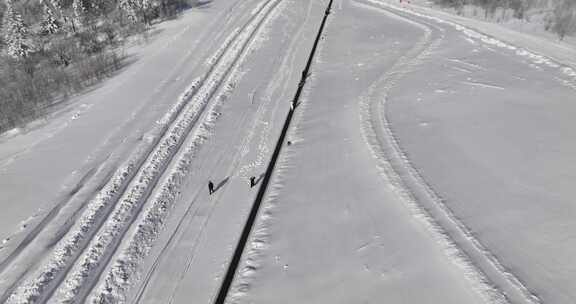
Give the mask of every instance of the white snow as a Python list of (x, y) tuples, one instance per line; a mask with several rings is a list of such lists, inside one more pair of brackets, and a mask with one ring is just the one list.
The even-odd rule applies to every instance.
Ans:
[[(422, 63), (416, 73), (410, 73), (389, 93), (385, 113), (391, 129), (406, 157), (408, 164), (433, 196), (437, 196), (447, 213), (467, 233), (496, 268), (527, 295), (523, 302), (565, 303), (570, 297), (569, 287), (575, 279), (568, 275), (550, 275), (554, 269), (570, 268), (571, 262), (568, 256), (573, 245), (564, 241), (543, 243), (535, 240), (564, 238), (570, 234), (569, 221), (558, 216), (572, 214), (573, 208), (564, 202), (574, 195), (565, 189), (545, 198), (552, 188), (562, 187), (547, 180), (569, 177), (553, 163), (557, 161), (565, 165), (570, 163), (572, 146), (565, 128), (571, 124), (565, 113), (573, 113), (574, 87), (573, 68), (554, 60), (554, 53), (537, 54), (526, 49), (524, 44), (515, 45), (487, 35), (449, 21), (441, 20), (433, 12), (426, 16), (416, 8), (402, 11), (425, 18), (441, 28), (445, 25), (446, 43), (450, 47), (431, 55), (431, 59)], [(547, 220), (554, 233), (540, 234), (538, 226), (526, 227), (524, 223), (533, 223)], [(478, 42), (472, 46), (461, 43), (451, 28)], [(434, 96), (429, 93), (445, 87), (454, 92), (449, 96)], [(467, 88), (470, 82), (483, 83), (489, 80), (500, 88), (476, 86)], [(538, 147), (542, 144), (552, 147), (565, 146), (553, 155)], [(446, 64), (446, 59), (469, 71), (449, 72), (453, 64)], [(541, 167), (535, 171), (529, 170), (519, 177), (518, 173), (532, 166)], [(543, 201), (556, 206), (553, 210), (539, 204)], [(525, 191), (538, 191), (539, 195), (525, 196)], [(433, 80), (425, 78), (432, 71), (437, 75)], [(484, 267), (478, 258), (474, 258), (475, 263)], [(423, 121), (426, 125), (426, 131), (420, 128)], [(513, 216), (522, 212), (522, 217)]]
[[(575, 147), (573, 139), (576, 92), (576, 50), (564, 44), (415, 4), (405, 5), (393, 0), (336, 0), (290, 131), (227, 302), (232, 303), (572, 303), (576, 296), (574, 217)], [(0, 200), (4, 209), (0, 216), (0, 300), (9, 303), (190, 303), (212, 303), (259, 185), (250, 188), (249, 177), (262, 178), (328, 0), (276, 0), (212, 1), (188, 11), (181, 19), (161, 24), (148, 44), (129, 49), (137, 60), (119, 75), (31, 125), (9, 131), (0, 137)], [(217, 185), (214, 195), (207, 194), (208, 179)]]

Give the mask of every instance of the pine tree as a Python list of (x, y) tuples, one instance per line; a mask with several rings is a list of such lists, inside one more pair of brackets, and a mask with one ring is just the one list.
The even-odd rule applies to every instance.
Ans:
[(154, 0), (142, 0), (142, 5), (143, 9), (148, 10), (153, 9), (155, 7), (156, 3), (156, 1)]
[(153, 10), (158, 6), (158, 4), (156, 0), (140, 0), (142, 1), (141, 8), (142, 6), (142, 11), (144, 22), (145, 23), (149, 25), (151, 24), (152, 14)]
[(53, 9), (49, 3), (45, 0), (42, 0), (43, 7), (44, 11), (44, 14), (43, 19), (41, 25), (41, 29), (42, 33), (47, 34), (53, 34), (59, 32), (61, 28), (61, 25), (56, 16)]
[(104, 11), (106, 4), (104, 3), (105, 1), (100, 0), (98, 1), (89, 1), (86, 8), (88, 12), (89, 15), (92, 16), (92, 17), (101, 15)]
[(21, 59), (27, 57), (31, 50), (30, 46), (26, 43), (26, 38), (28, 31), (22, 20), (22, 16), (15, 11), (12, 0), (6, 0), (6, 11), (3, 19), (4, 39), (7, 45), (7, 51), (10, 56), (16, 59)]
[(576, 32), (576, 4), (570, 0), (564, 0), (563, 2), (555, 4), (557, 5), (553, 13), (554, 15), (554, 19), (552, 28), (558, 35), (561, 41), (568, 35)]
[(72, 4), (73, 14), (73, 21), (75, 29), (83, 27), (85, 25), (86, 17), (86, 8), (84, 4), (83, 0), (74, 0)]
[[(57, 18), (61, 18), (62, 16), (62, 7), (61, 0), (50, 0), (50, 5), (52, 6), (53, 12), (55, 12), (57, 14)], [(45, 2), (48, 0), (42, 0)], [(47, 4), (46, 2), (45, 4)]]
[(135, 0), (120, 0), (119, 3), (119, 8), (126, 13), (127, 16), (129, 20), (133, 22), (137, 22), (138, 20), (137, 11), (138, 9), (137, 4)]

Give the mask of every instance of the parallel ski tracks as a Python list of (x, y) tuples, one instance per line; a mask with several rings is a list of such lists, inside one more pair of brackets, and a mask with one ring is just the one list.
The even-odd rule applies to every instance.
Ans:
[[(50, 250), (61, 238), (66, 231), (73, 225), (83, 208), (83, 204), (79, 204), (78, 201), (86, 201), (81, 197), (93, 197), (104, 188), (106, 184), (112, 177), (114, 173), (114, 168), (120, 164), (118, 160), (113, 157), (113, 152), (98, 162), (98, 165), (87, 170), (87, 171), (71, 190), (64, 194), (52, 208), (43, 215), (41, 220), (26, 234), (15, 248), (4, 259), (0, 261), (0, 275), (6, 271), (14, 272), (14, 269), (9, 269), (15, 262), (39, 236), (41, 233), (45, 232), (45, 228), (52, 224), (55, 218), (60, 215), (61, 211), (74, 205), (75, 211), (69, 216), (65, 222), (58, 227), (58, 231), (45, 248)], [(235, 34), (224, 41), (221, 48), (215, 54), (207, 65), (207, 70), (203, 75), (203, 79), (197, 79), (183, 95), (179, 101), (163, 118), (161, 123), (148, 133), (159, 139), (161, 135), (165, 133), (169, 125), (175, 118), (196, 91), (198, 87), (213, 70), (217, 60), (222, 57), (222, 53), (231, 43), (238, 34), (239, 27), (234, 34)], [(155, 142), (141, 142), (145, 140), (141, 137), (138, 146), (132, 151), (142, 151), (146, 148), (150, 152), (154, 146)], [(242, 1), (240, 1), (231, 6), (226, 17), (226, 24), (230, 23), (231, 13), (234, 9), (239, 7)], [(6, 294), (10, 293), (11, 287), (4, 294), (0, 295), (0, 302), (6, 301)], [(98, 181), (97, 185), (88, 186), (92, 181)], [(126, 138), (121, 141), (121, 143), (126, 143)], [(149, 153), (143, 157), (149, 156)]]
[[(265, 95), (264, 100), (259, 106), (253, 118), (251, 126), (243, 137), (240, 148), (234, 149), (236, 154), (234, 159), (226, 176), (239, 177), (243, 178), (246, 177), (246, 171), (255, 166), (260, 165), (268, 151), (266, 142), (269, 138), (271, 123), (279, 109), (281, 102), (275, 102), (275, 106), (268, 108), (273, 99), (270, 92), (277, 85), (267, 89)], [(180, 239), (184, 233), (188, 233), (193, 220), (203, 207), (195, 204), (199, 194), (197, 191), (183, 215), (178, 222), (176, 228), (172, 230), (168, 239), (139, 283), (139, 286), (130, 302), (134, 304), (139, 303), (144, 299), (149, 285), (155, 273), (166, 258), (166, 254)], [(196, 256), (197, 247), (201, 244), (199, 240), (202, 236), (210, 220), (215, 209), (220, 201), (220, 196), (227, 192), (225, 188), (223, 192), (218, 192), (216, 196), (203, 219), (200, 220), (198, 231), (196, 231), (192, 237), (192, 246), (187, 254), (187, 258), (180, 276), (175, 276), (177, 282), (166, 303), (173, 303), (178, 288), (185, 275), (189, 270)], [(254, 138), (256, 128), (264, 122), (264, 117), (268, 117), (269, 123), (265, 123), (260, 132), (259, 149), (256, 160), (239, 168), (240, 161), (245, 157), (246, 150), (250, 141)], [(292, 72), (282, 72), (273, 80), (268, 83), (277, 84), (284, 83), (290, 76)], [(290, 63), (288, 63), (289, 59), (285, 59), (277, 71), (291, 71), (290, 67), (294, 66), (294, 58), (292, 58)], [(310, 16), (312, 6), (310, 5), (305, 19), (307, 20)], [(300, 37), (304, 27), (301, 27), (295, 37)], [(221, 155), (215, 167), (219, 167), (219, 165), (222, 161), (223, 156)], [(221, 153), (229, 154), (231, 151), (222, 151)], [(244, 125), (244, 121), (238, 125), (240, 126)], [(191, 239), (190, 234), (185, 239)]]
[[(196, 250), (200, 243), (199, 240), (202, 236), (207, 225), (214, 211), (220, 202), (220, 198), (226, 193), (226, 188), (216, 193), (214, 198), (211, 202), (209, 207), (197, 204), (201, 193), (206, 190), (202, 188), (196, 191), (178, 222), (175, 228), (171, 232), (169, 237), (155, 258), (153, 263), (147, 270), (141, 281), (133, 299), (132, 298), (131, 303), (139, 303), (144, 295), (151, 280), (158, 268), (165, 258), (167, 253), (176, 243), (184, 232), (189, 230), (193, 220), (203, 208), (207, 208), (208, 210), (205, 216), (201, 221), (200, 228), (193, 237), (192, 248), (190, 248), (187, 259), (182, 272), (176, 281), (179, 283), (190, 268), (195, 256)], [(224, 162), (224, 156), (232, 153), (235, 155), (225, 176), (238, 177), (242, 170), (238, 168), (248, 148), (250, 142), (253, 138), (255, 134), (255, 130), (261, 122), (266, 111), (275, 112), (277, 108), (271, 109), (267, 109), (272, 100), (271, 98), (266, 98), (264, 102), (260, 103), (252, 119), (252, 124), (244, 136), (240, 136), (242, 132), (237, 133), (237, 137), (241, 139), (240, 145), (236, 148), (232, 148), (233, 151), (223, 150), (219, 152), (218, 160), (214, 166), (217, 168)], [(248, 110), (236, 125), (235, 130), (241, 130), (246, 123), (249, 116)], [(262, 131), (261, 140), (267, 139), (267, 131)], [(171, 297), (167, 303), (172, 303), (175, 292), (172, 292)], [(267, 123), (265, 129), (269, 129), (270, 123)], [(204, 171), (205, 166), (201, 166), (200, 171)], [(263, 151), (257, 154), (259, 159)], [(178, 283), (175, 288), (178, 288)]]
[[(233, 34), (233, 38), (227, 40), (208, 70), (191, 88), (183, 98), (167, 115), (161, 124), (149, 133), (151, 140), (147, 145), (139, 146), (129, 159), (117, 171), (85, 209), (81, 216), (72, 228), (42, 263), (43, 267), (15, 283), (0, 299), (9, 303), (45, 303), (65, 279), (74, 266), (83, 258), (80, 268), (85, 267), (87, 271), (103, 270), (103, 266), (98, 263), (101, 257), (110, 257), (142, 208), (159, 179), (176, 154), (217, 90), (234, 65), (235, 66), (263, 22), (281, 0), (267, 0), (241, 28)], [(114, 229), (117, 233), (112, 234), (105, 252), (100, 251), (102, 244), (94, 241), (95, 237), (106, 227)], [(76, 295), (74, 291), (70, 300), (74, 302)], [(33, 232), (37, 234), (43, 229), (37, 229)], [(99, 264), (95, 268), (91, 263)], [(26, 249), (20, 247), (20, 252)], [(28, 238), (35, 238), (31, 234)]]

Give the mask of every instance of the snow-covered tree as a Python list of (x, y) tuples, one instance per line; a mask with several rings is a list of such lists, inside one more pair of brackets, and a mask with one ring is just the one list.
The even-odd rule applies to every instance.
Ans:
[[(49, 3), (52, 7), (54, 13), (55, 12), (57, 16), (57, 18), (63, 17), (62, 16), (62, 5), (61, 0), (50, 0)], [(40, 0), (45, 2), (48, 0)]]
[(571, 0), (565, 0), (561, 2), (556, 4), (557, 5), (553, 12), (554, 18), (552, 29), (556, 32), (562, 41), (567, 35), (571, 34), (576, 33), (576, 3)]
[(41, 0), (43, 7), (44, 13), (43, 19), (41, 25), (41, 29), (42, 33), (49, 34), (53, 34), (59, 32), (61, 28), (61, 25), (57, 18), (55, 13), (52, 7), (52, 4), (47, 2), (46, 0)]
[(136, 0), (119, 0), (119, 6), (121, 10), (125, 13), (128, 19), (133, 22), (137, 22), (138, 20), (138, 4)]
[(142, 0), (142, 5), (143, 9), (148, 10), (153, 9), (157, 4), (155, 0)]
[(159, 3), (155, 0), (141, 0), (141, 8), (143, 20), (146, 24), (150, 24), (151, 22), (153, 10), (157, 8)]
[(21, 59), (26, 57), (30, 54), (31, 49), (26, 40), (28, 32), (20, 14), (15, 11), (12, 0), (6, 0), (6, 10), (3, 19), (4, 40), (7, 46), (7, 51), (10, 56), (17, 59)]
[(120, 8), (125, 12), (127, 16), (130, 21), (135, 22), (143, 22), (149, 24), (152, 18), (154, 10), (160, 6), (157, 0), (120, 0), (119, 3)]
[(79, 28), (85, 25), (86, 17), (86, 8), (83, 0), (73, 0), (72, 6), (73, 12), (73, 21), (75, 28)]

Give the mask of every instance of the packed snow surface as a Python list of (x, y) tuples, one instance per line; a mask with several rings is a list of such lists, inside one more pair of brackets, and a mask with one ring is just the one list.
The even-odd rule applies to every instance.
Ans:
[[(576, 303), (576, 237), (575, 176), (576, 51), (563, 45), (486, 23), (448, 14), (424, 6), (388, 0), (335, 0), (290, 130), (228, 299), (229, 303), (521, 303)], [(328, 1), (265, 0), (229, 1), (214, 0), (192, 8), (179, 19), (157, 25), (149, 42), (131, 49), (135, 62), (96, 89), (71, 101), (44, 119), (0, 136), (0, 238), (0, 303), (190, 303), (212, 303), (252, 204), (300, 77)], [(209, 196), (207, 182), (214, 182), (217, 191)], [(251, 176), (258, 184), (250, 188)]]

